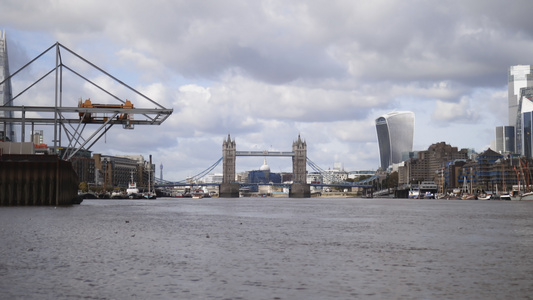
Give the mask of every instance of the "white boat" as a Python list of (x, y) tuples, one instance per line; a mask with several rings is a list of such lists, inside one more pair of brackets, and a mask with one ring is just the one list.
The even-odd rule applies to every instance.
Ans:
[(435, 195), (432, 193), (428, 191), (428, 192), (425, 193), (424, 198), (427, 199), (435, 199)]
[(419, 191), (417, 190), (410, 190), (409, 193), (408, 198), (419, 198)]
[(533, 192), (529, 192), (521, 194), (518, 200), (523, 201), (533, 201)]
[(136, 183), (134, 180), (133, 171), (131, 174), (131, 180), (128, 185), (126, 192), (127, 197), (131, 199), (136, 199), (140, 198), (139, 190), (136, 185)]
[(191, 193), (193, 199), (194, 198), (198, 199), (205, 198), (209, 198), (211, 197), (208, 191), (204, 186), (204, 188), (200, 187), (196, 189)]
[(124, 199), (124, 194), (122, 192), (118, 191), (115, 191), (111, 193), (111, 199)]
[(491, 195), (489, 194), (485, 194), (487, 195), (482, 195), (478, 196), (478, 200), (489, 200), (491, 199)]
[(500, 200), (504, 200), (509, 201), (511, 200), (511, 195), (509, 194), (501, 194), (500, 196)]
[(204, 193), (203, 190), (199, 189), (198, 189), (194, 191), (193, 190), (192, 197), (192, 198), (197, 199), (202, 199), (204, 197)]

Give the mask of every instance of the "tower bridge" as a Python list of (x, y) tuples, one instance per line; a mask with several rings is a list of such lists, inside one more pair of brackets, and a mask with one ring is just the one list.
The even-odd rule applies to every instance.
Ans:
[(307, 184), (307, 176), (306, 165), (308, 164), (316, 171), (322, 174), (327, 173), (310, 160), (307, 156), (307, 144), (298, 136), (297, 140), (293, 142), (292, 151), (237, 151), (235, 142), (229, 135), (223, 143), (222, 149), (223, 155), (219, 160), (205, 170), (194, 176), (188, 179), (176, 182), (166, 181), (159, 179), (156, 184), (157, 187), (192, 186), (191, 181), (195, 181), (205, 176), (222, 162), (223, 164), (223, 179), (222, 183), (209, 183), (200, 185), (215, 185), (219, 186), (219, 193), (220, 197), (239, 197), (239, 191), (242, 184), (236, 181), (236, 160), (237, 156), (258, 156), (281, 157), (292, 157), (293, 167), (293, 183), (262, 184), (244, 184), (247, 185), (272, 185), (281, 186), (289, 188), (289, 197), (299, 198), (310, 197), (310, 186), (325, 187), (323, 186), (333, 187), (359, 187), (365, 189), (371, 189), (373, 185), (367, 182), (353, 183), (348, 182), (333, 184), (327, 184), (317, 183)]
[(293, 167), (293, 182), (289, 193), (289, 197), (304, 198), (310, 197), (310, 186), (307, 182), (306, 177), (307, 144), (299, 135), (297, 140), (293, 142), (292, 151), (288, 152), (260, 151), (237, 151), (235, 140), (232, 140), (229, 134), (227, 138), (223, 143), (222, 151), (223, 153), (223, 180), (220, 186), (219, 193), (221, 197), (239, 197), (239, 192), (240, 184), (236, 182), (236, 156), (285, 156), (292, 157)]

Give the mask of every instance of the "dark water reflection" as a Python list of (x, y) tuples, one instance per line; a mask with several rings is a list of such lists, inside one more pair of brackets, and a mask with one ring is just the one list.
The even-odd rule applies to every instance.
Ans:
[(381, 199), (160, 199), (156, 200), (86, 200), (78, 207), (0, 207), (0, 290), (2, 299), (355, 299), (527, 299), (533, 297), (533, 202), (415, 200)]

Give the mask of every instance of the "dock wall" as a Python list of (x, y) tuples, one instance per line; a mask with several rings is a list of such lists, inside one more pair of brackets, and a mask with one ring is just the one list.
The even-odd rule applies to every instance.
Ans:
[(53, 155), (2, 155), (0, 158), (0, 206), (21, 206), (44, 205), (56, 206), (61, 205), (70, 205), (77, 195), (78, 185), (78, 178), (72, 167), (70, 162), (64, 161)]

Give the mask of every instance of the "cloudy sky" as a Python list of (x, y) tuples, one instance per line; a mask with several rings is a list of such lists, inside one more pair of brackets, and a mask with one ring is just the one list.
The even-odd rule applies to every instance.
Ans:
[[(57, 42), (72, 50), (165, 107), (174, 109), (172, 116), (160, 126), (138, 126), (132, 131), (114, 127), (91, 150), (107, 154), (152, 154), (157, 167), (163, 162), (165, 179), (180, 180), (204, 170), (222, 156), (222, 141), (230, 134), (236, 141), (238, 150), (267, 150), (288, 151), (299, 133), (307, 142), (309, 158), (324, 169), (332, 168), (335, 162), (341, 162), (346, 170), (375, 170), (380, 166), (374, 119), (391, 111), (413, 111), (415, 115), (414, 150), (424, 150), (433, 143), (444, 141), (453, 146), (485, 151), (494, 139), (495, 126), (507, 125), (507, 68), (517, 64), (533, 64), (533, 3), (529, 0), (503, 1), (480, 0), (434, 1), (412, 0), (399, 1), (305, 0), (121, 1), (79, 0), (33, 1), (3, 0), (0, 11), (0, 29), (7, 32), (11, 73)], [(105, 95), (73, 80), (64, 90), (64, 106), (76, 106), (79, 98), (89, 98), (98, 103), (112, 102)], [(53, 82), (43, 81), (14, 105), (53, 105)], [(14, 93), (49, 70), (53, 55), (40, 64), (33, 64), (13, 80)], [(125, 89), (100, 74), (89, 71), (86, 76), (114, 92), (125, 93)], [(263, 162), (263, 157), (237, 159), (237, 171), (258, 169)], [(291, 158), (272, 158), (268, 162), (273, 172), (292, 171)], [(154, 107), (133, 96), (127, 96), (138, 107)], [(85, 71), (85, 67), (73, 60), (72, 64)], [(51, 144), (52, 136), (44, 139)]]

